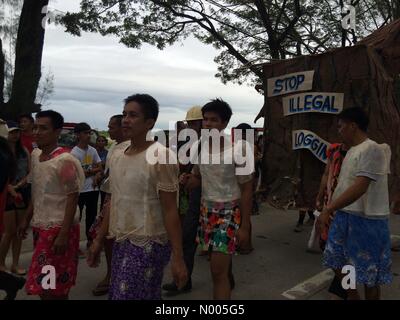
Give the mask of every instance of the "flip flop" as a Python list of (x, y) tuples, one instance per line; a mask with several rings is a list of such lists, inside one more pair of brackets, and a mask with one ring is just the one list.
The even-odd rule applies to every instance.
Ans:
[(240, 248), (237, 250), (239, 254), (244, 255), (250, 254), (254, 249), (255, 248), (241, 249)]
[(94, 296), (101, 296), (107, 294), (109, 290), (109, 284), (100, 284), (100, 282), (92, 292)]
[(12, 274), (20, 276), (23, 276), (27, 274), (27, 271), (24, 269), (19, 268), (17, 269), (12, 269), (10, 270)]

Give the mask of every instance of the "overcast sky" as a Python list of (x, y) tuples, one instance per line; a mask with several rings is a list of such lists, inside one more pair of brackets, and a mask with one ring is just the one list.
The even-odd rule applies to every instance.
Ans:
[[(188, 39), (182, 44), (178, 44), (161, 51), (153, 47), (145, 45), (139, 50), (128, 48), (118, 42), (117, 37), (103, 37), (97, 34), (85, 33), (79, 38), (64, 32), (62, 26), (47, 28), (43, 56), (43, 65), (46, 71), (50, 68), (55, 77), (55, 91), (49, 102), (48, 108), (61, 112), (67, 122), (88, 122), (93, 128), (106, 129), (109, 117), (122, 111), (124, 98), (133, 93), (149, 93), (157, 99), (160, 105), (160, 113), (156, 128), (167, 129), (169, 122), (184, 119), (186, 110), (193, 105), (203, 105), (212, 98), (221, 97), (230, 104), (234, 112), (229, 127), (245, 122), (252, 124), (263, 103), (263, 98), (251, 87), (231, 84), (225, 85), (213, 76), (217, 71), (217, 66), (213, 60), (217, 52), (213, 47), (204, 45), (194, 39)], [(80, 0), (50, 0), (50, 6), (61, 11), (78, 11)], [(257, 126), (263, 126), (263, 119), (259, 119)]]

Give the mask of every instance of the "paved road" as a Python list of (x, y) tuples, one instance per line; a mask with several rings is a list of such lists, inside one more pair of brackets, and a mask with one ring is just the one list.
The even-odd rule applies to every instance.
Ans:
[[(303, 233), (294, 233), (293, 229), (297, 219), (297, 211), (280, 211), (263, 205), (260, 216), (252, 216), (253, 228), (253, 243), (255, 250), (249, 255), (235, 255), (233, 267), (236, 281), (236, 288), (233, 292), (232, 299), (270, 300), (294, 298), (299, 299), (329, 299), (326, 289), (330, 276), (321, 265), (321, 255), (306, 252), (306, 244), (312, 227), (305, 227)], [(193, 277), (193, 290), (189, 293), (173, 297), (164, 295), (164, 299), (190, 300), (197, 299), (212, 299), (212, 285), (207, 258), (203, 256), (196, 256), (195, 267)], [(97, 269), (89, 269), (83, 259), (79, 265), (77, 284), (71, 291), (70, 297), (77, 300), (96, 299), (107, 299), (107, 296), (99, 297), (92, 296), (91, 291), (104, 274), (104, 263)], [(400, 299), (400, 253), (393, 253), (393, 266), (394, 280), (390, 287), (383, 287), (383, 299)], [(24, 252), (21, 258), (23, 266), (28, 266), (31, 256), (31, 240), (26, 240), (23, 247)], [(390, 224), (392, 234), (400, 234), (400, 216), (392, 216)], [(27, 295), (22, 290), (18, 295), (18, 299), (38, 299)], [(165, 275), (165, 283), (171, 278), (168, 266)], [(81, 242), (82, 249), (86, 242)]]

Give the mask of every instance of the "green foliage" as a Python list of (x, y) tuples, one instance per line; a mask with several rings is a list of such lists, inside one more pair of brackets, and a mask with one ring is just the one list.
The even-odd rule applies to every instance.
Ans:
[(343, 0), (275, 0), (271, 1), (261, 0), (250, 1), (246, 0), (81, 0), (80, 12), (66, 14), (62, 20), (68, 32), (78, 36), (84, 31), (97, 32), (104, 36), (115, 34), (126, 47), (139, 49), (144, 42), (161, 49), (185, 39), (190, 35), (202, 42), (212, 46), (221, 51), (214, 60), (218, 65), (217, 77), (224, 83), (234, 81), (239, 83), (259, 81), (263, 73), (253, 65), (273, 59), (283, 59), (303, 54), (314, 54), (343, 45), (351, 45), (380, 26), (394, 19), (394, 8), (391, 1), (357, 0), (351, 1), (356, 8), (357, 26), (355, 31), (344, 31), (341, 25)]

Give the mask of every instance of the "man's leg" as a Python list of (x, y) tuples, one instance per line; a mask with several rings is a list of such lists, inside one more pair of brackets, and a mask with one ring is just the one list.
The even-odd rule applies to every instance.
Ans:
[(381, 291), (380, 286), (369, 287), (365, 286), (365, 299), (368, 300), (380, 300), (381, 298)]
[(296, 232), (301, 232), (303, 229), (303, 225), (306, 213), (306, 211), (300, 210), (299, 213), (298, 221), (294, 230)]
[[(25, 269), (20, 269), (19, 266), (19, 261), (22, 243), (22, 239), (16, 235), (13, 239), (12, 242), (12, 263), (11, 270), (12, 272), (17, 274), (18, 275), (25, 275), (26, 273)], [(25, 210), (17, 210), (16, 213), (16, 223), (18, 227), (21, 223), (25, 215)]]
[(100, 210), (102, 210), (104, 205), (105, 199), (107, 194), (106, 192), (100, 191)]
[(78, 205), (80, 213), (79, 220), (81, 223), (83, 213), (83, 209), (85, 205), (86, 201), (86, 193), (80, 193), (78, 201)]
[(211, 258), (210, 265), (213, 282), (213, 298), (216, 300), (231, 300), (231, 286), (229, 277), (229, 273), (230, 265), (232, 257), (231, 255), (218, 252), (211, 252)]
[(196, 237), (199, 224), (200, 207), (201, 195), (201, 188), (196, 188), (189, 194), (189, 205), (183, 222), (182, 233), (183, 250), (184, 260), (187, 268), (188, 274), (188, 281), (186, 286), (180, 291), (177, 288), (174, 282), (163, 285), (162, 289), (170, 292), (183, 292), (191, 289), (192, 286), (191, 277), (193, 271), (195, 254), (197, 248)]
[(183, 249), (184, 259), (186, 266), (188, 270), (188, 278), (190, 284), (191, 282), (191, 276), (193, 271), (194, 263), (194, 259), (197, 247), (196, 238), (198, 228), (199, 224), (200, 206), (201, 196), (201, 188), (196, 188), (190, 193), (189, 200), (189, 207), (186, 213), (182, 231), (183, 233)]
[(16, 235), (16, 214), (17, 214), (15, 210), (11, 210), (9, 211), (5, 211), (3, 217), (4, 231), (0, 244), (0, 271), (6, 271), (5, 262), (6, 257), (10, 247), (10, 245), (12, 241)]
[(112, 253), (112, 249), (114, 242), (114, 240), (110, 239), (106, 239), (104, 243), (104, 248), (107, 268), (105, 277), (98, 283), (96, 287), (92, 292), (94, 296), (101, 296), (107, 294), (109, 291), (110, 284), (111, 278), (111, 273)]
[(111, 278), (111, 268), (112, 254), (112, 250), (114, 242), (115, 241), (111, 239), (107, 239), (104, 244), (104, 247), (107, 265), (107, 271), (105, 279), (109, 285), (109, 283)]

